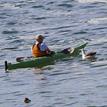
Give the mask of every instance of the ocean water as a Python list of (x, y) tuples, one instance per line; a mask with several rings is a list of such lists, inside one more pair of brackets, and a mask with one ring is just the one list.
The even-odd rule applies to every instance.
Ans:
[[(0, 107), (107, 107), (107, 0), (46, 0), (0, 0)], [(35, 40), (35, 35), (42, 34), (46, 37), (45, 40), (51, 50), (55, 50), (63, 49), (70, 46), (73, 47), (79, 43), (84, 42), (89, 42), (86, 48), (86, 51), (97, 51), (97, 60), (93, 62), (89, 61), (83, 61), (81, 57), (82, 56), (64, 61), (59, 61), (52, 65), (46, 66), (41, 69), (37, 68), (33, 68), (19, 69), (9, 71), (7, 74), (4, 69), (4, 61), (6, 60), (9, 62), (15, 62), (15, 58), (21, 56), (31, 56), (31, 47)], [(31, 101), (30, 103), (26, 104), (24, 102), (24, 97), (28, 97)]]

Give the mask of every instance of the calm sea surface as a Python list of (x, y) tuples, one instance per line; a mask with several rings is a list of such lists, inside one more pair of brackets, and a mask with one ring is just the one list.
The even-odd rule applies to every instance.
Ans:
[[(0, 107), (107, 107), (107, 0), (0, 0)], [(97, 59), (95, 62), (87, 61), (83, 61), (80, 57), (63, 61), (56, 62), (54, 65), (50, 65), (42, 68), (43, 69), (31, 68), (12, 70), (8, 72), (10, 73), (5, 73), (4, 66), (4, 61), (6, 60), (9, 62), (15, 62), (15, 58), (19, 56), (31, 56), (31, 46), (34, 42), (35, 35), (42, 34), (46, 37), (45, 42), (49, 45), (50, 49), (55, 50), (60, 50), (70, 46), (73, 47), (79, 43), (84, 42), (88, 42), (86, 49), (88, 51), (97, 51)], [(24, 98), (27, 97), (31, 100), (31, 103), (27, 104), (24, 103)]]

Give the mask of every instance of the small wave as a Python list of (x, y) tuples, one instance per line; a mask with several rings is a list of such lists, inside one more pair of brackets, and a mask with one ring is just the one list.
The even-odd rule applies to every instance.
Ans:
[(95, 18), (88, 21), (89, 24), (107, 24), (107, 17), (103, 18)]
[(39, 8), (42, 8), (43, 10), (44, 6), (40, 5), (36, 5), (38, 6), (32, 6), (32, 8), (37, 8), (35, 9)]
[(49, 1), (47, 4), (48, 5), (56, 3), (53, 1)]
[(36, 34), (34, 35), (28, 35), (24, 36), (26, 35), (19, 36), (20, 39), (29, 40), (34, 39), (35, 41)]
[(9, 48), (4, 48), (0, 50), (16, 50), (18, 48), (16, 47), (11, 47)]
[(4, 69), (4, 65), (0, 65), (0, 69)]
[(100, 45), (104, 43), (107, 43), (107, 37), (103, 37), (99, 38), (94, 40), (94, 38), (92, 42), (91, 40), (91, 44), (93, 45), (96, 44), (96, 45), (100, 44)]
[(15, 22), (8, 22), (7, 25), (15, 25), (17, 23)]
[(50, 17), (38, 17), (36, 18), (32, 18), (36, 20), (41, 20), (49, 18)]
[(92, 62), (93, 66), (96, 67), (107, 66), (107, 60), (103, 61)]
[(107, 4), (107, 0), (78, 0), (79, 3), (88, 3), (101, 2), (106, 2)]
[(19, 32), (15, 30), (6, 30), (1, 33), (3, 34), (11, 34), (15, 33), (15, 34)]
[(58, 6), (70, 8), (73, 7), (72, 4), (59, 4)]
[(2, 3), (4, 4), (0, 4), (0, 8), (7, 9), (19, 9), (19, 7), (17, 7), (13, 4), (9, 3)]
[(82, 30), (74, 33), (73, 33), (74, 35), (77, 34), (75, 35), (80, 34), (86, 34), (87, 32)]
[(61, 71), (60, 73), (56, 73), (50, 74), (50, 76), (61, 75), (70, 74), (72, 72), (65, 72), (67, 73), (63, 72), (63, 74)]
[(73, 14), (73, 12), (71, 11), (66, 11), (58, 10), (60, 11), (53, 10), (51, 11), (49, 11), (48, 14), (50, 14), (51, 18), (53, 15), (53, 17), (60, 16), (64, 16), (62, 17), (66, 16), (70, 16), (70, 18)]

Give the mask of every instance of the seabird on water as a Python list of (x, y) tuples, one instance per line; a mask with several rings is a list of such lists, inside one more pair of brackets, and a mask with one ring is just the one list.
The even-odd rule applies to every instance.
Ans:
[(92, 59), (90, 60), (95, 59), (96, 52), (92, 52), (86, 53), (84, 49), (81, 49), (82, 54), (82, 58), (83, 60), (88, 59)]
[(29, 98), (25, 97), (24, 102), (26, 103), (30, 103), (31, 101)]

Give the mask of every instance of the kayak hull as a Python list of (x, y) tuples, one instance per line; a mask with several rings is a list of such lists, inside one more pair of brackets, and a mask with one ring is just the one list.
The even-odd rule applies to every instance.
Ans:
[(6, 71), (9, 70), (21, 68), (27, 68), (38, 67), (38, 68), (48, 65), (55, 63), (53, 62), (59, 60), (69, 57), (75, 57), (79, 55), (80, 53), (80, 49), (84, 48), (87, 44), (88, 43), (83, 43), (85, 44), (82, 44), (78, 46), (76, 48), (75, 47), (73, 52), (69, 54), (65, 54), (60, 52), (56, 52), (55, 54), (51, 56), (47, 56), (35, 58), (29, 59), (24, 61), (18, 62), (11, 64), (13, 63), (7, 63), (9, 62), (5, 61), (5, 69)]

